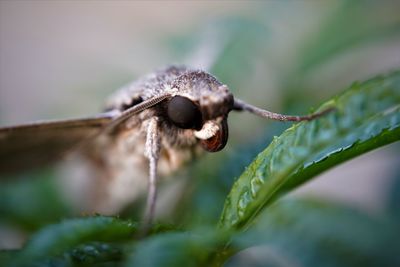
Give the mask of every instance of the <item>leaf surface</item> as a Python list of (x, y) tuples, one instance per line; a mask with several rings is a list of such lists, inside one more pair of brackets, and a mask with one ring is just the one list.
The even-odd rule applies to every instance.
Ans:
[(255, 158), (242, 175), (238, 178), (226, 200), (220, 223), (221, 228), (240, 228), (246, 225), (264, 208), (281, 195), (311, 179), (316, 175), (349, 159), (373, 149), (399, 140), (400, 136), (400, 72), (396, 71), (386, 76), (380, 76), (362, 83), (355, 83), (346, 91), (323, 104), (318, 110), (333, 106), (336, 110), (325, 116), (310, 122), (302, 122), (294, 125), (288, 129), (280, 136), (275, 138), (269, 146)]

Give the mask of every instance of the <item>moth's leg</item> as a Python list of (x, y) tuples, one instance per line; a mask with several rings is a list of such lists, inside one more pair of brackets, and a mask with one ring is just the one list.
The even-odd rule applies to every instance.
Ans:
[(152, 222), (154, 217), (156, 199), (157, 195), (157, 164), (159, 156), (160, 146), (160, 139), (158, 125), (158, 117), (154, 117), (149, 120), (147, 131), (145, 150), (145, 155), (149, 160), (149, 174), (148, 191), (146, 207), (144, 218), (144, 228), (147, 229)]
[(320, 112), (313, 113), (309, 115), (303, 116), (297, 116), (285, 115), (273, 112), (256, 107), (243, 101), (239, 99), (235, 98), (234, 102), (234, 106), (233, 109), (235, 110), (242, 111), (244, 110), (252, 113), (261, 117), (275, 120), (284, 121), (305, 121), (303, 120), (309, 121), (324, 115), (334, 110), (334, 108), (329, 108), (324, 110)]

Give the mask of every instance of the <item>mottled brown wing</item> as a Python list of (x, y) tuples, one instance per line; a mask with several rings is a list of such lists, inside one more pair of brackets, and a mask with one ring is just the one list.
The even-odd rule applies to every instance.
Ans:
[(108, 113), (91, 118), (55, 121), (40, 122), (10, 127), (0, 128), (0, 177), (4, 174), (13, 173), (29, 169), (56, 161), (66, 152), (87, 139), (95, 135), (113, 119)]

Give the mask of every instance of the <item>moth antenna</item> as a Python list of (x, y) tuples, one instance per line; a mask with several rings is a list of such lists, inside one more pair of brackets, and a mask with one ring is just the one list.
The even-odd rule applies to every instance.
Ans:
[(145, 155), (149, 160), (149, 173), (148, 192), (146, 206), (143, 223), (142, 230), (142, 234), (146, 234), (153, 221), (154, 217), (156, 200), (157, 196), (157, 164), (159, 156), (160, 146), (160, 138), (158, 128), (158, 117), (152, 117), (149, 122), (147, 129), (146, 141), (145, 146)]
[(267, 110), (262, 109), (247, 103), (239, 99), (235, 98), (234, 101), (234, 105), (233, 109), (236, 110), (240, 110), (238, 111), (244, 110), (250, 112), (263, 118), (266, 118), (281, 121), (309, 121), (315, 119), (324, 115), (334, 110), (334, 108), (328, 108), (319, 112), (316, 112), (309, 115), (301, 116), (286, 115), (272, 112)]
[(143, 111), (156, 105), (168, 98), (171, 97), (171, 93), (165, 93), (144, 101), (124, 111), (115, 119), (110, 123), (107, 126), (103, 131), (104, 132), (109, 133), (107, 132), (112, 132), (115, 128), (117, 126), (124, 122), (132, 116)]

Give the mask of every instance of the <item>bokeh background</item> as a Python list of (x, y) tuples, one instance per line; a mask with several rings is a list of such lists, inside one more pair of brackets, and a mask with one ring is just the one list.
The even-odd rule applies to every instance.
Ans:
[[(86, 116), (100, 112), (104, 99), (115, 90), (142, 75), (171, 63), (187, 64), (194, 67), (207, 69), (230, 87), (235, 95), (255, 105), (278, 112), (304, 114), (324, 100), (347, 88), (354, 81), (367, 79), (377, 74), (386, 73), (400, 66), (400, 3), (396, 1), (0, 1), (0, 125), (4, 126), (42, 119), (53, 119)], [(178, 174), (186, 182), (189, 193), (180, 214), (174, 213), (170, 220), (196, 224), (209, 223), (218, 218), (224, 199), (234, 180), (264, 147), (290, 124), (265, 121), (248, 114), (232, 114), (229, 119), (230, 139), (226, 150), (216, 155), (207, 155)], [(290, 195), (303, 195), (321, 197), (345, 204), (373, 215), (385, 216), (388, 196), (399, 176), (399, 144), (394, 144), (348, 162), (322, 175)], [(64, 216), (74, 216), (74, 211), (58, 194), (57, 183), (49, 182), (54, 173), (46, 170), (37, 180), (27, 179), (2, 185), (0, 189), (0, 247), (6, 248), (19, 247), (30, 231)]]

